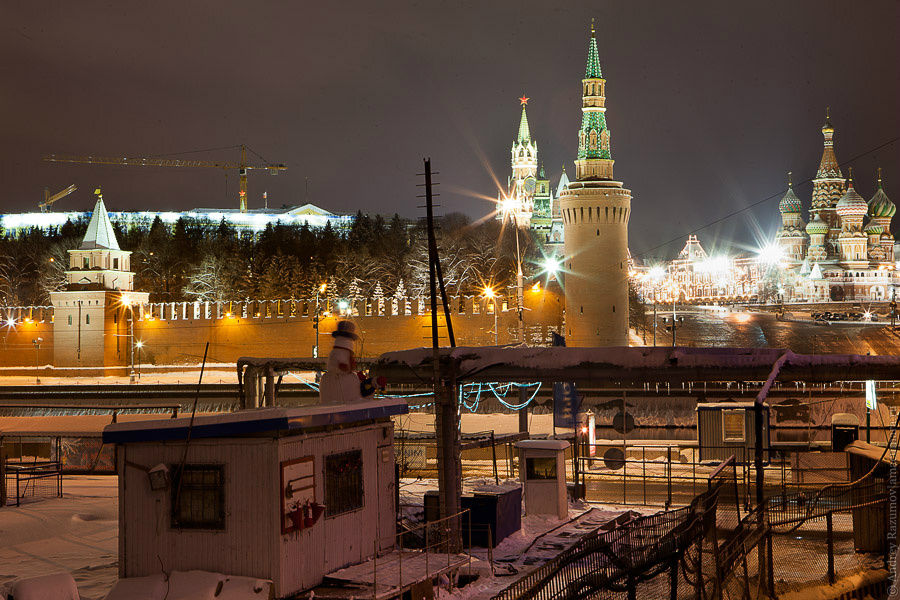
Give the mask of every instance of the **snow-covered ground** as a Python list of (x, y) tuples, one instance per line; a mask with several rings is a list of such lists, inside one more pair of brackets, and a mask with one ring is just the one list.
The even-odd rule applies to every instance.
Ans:
[(82, 476), (64, 478), (64, 498), (45, 500), (24, 504), (20, 507), (10, 506), (0, 509), (0, 597), (7, 597), (3, 586), (20, 577), (33, 577), (55, 572), (70, 572), (78, 584), (82, 600), (96, 600), (104, 597), (117, 579), (118, 525), (117, 477)]

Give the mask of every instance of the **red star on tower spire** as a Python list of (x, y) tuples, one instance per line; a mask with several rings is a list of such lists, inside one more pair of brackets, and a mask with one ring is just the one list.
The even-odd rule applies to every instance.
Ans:
[(520, 105), (524, 106), (528, 104), (529, 98), (525, 96), (523, 95), (520, 99), (519, 97)]

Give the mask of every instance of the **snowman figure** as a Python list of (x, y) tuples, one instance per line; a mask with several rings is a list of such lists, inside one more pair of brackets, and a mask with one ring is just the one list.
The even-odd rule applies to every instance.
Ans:
[(364, 374), (356, 371), (356, 363), (354, 349), (354, 343), (358, 338), (353, 321), (340, 321), (337, 325), (337, 329), (331, 333), (334, 339), (334, 345), (328, 357), (327, 370), (320, 381), (320, 404), (346, 404), (361, 401), (374, 394), (377, 389), (383, 389), (385, 385), (384, 377), (374, 378), (368, 377)]

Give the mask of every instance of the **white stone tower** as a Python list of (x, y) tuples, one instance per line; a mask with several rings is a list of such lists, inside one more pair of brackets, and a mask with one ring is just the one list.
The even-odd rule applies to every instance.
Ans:
[(624, 346), (628, 344), (628, 220), (630, 216), (631, 192), (613, 178), (613, 162), (610, 150), (610, 134), (605, 117), (605, 81), (601, 73), (594, 29), (592, 24), (585, 77), (582, 81), (583, 91), (582, 122), (579, 139), (575, 178), (559, 196), (564, 226), (565, 251), (566, 339), (569, 346), (593, 347), (604, 346)]
[(66, 290), (50, 293), (51, 301), (54, 308), (54, 365), (58, 367), (75, 366), (90, 366), (99, 367), (127, 364), (131, 357), (131, 344), (129, 320), (135, 316), (127, 313), (132, 310), (130, 303), (142, 304), (148, 301), (149, 293), (133, 291), (134, 273), (130, 271), (130, 252), (120, 249), (101, 194), (97, 189), (98, 198), (85, 236), (79, 248), (69, 251), (69, 268), (66, 272)]

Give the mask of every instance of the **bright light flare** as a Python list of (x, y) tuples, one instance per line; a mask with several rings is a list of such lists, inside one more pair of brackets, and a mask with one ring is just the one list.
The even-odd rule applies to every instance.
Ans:
[(776, 265), (781, 262), (784, 256), (783, 249), (779, 246), (775, 244), (768, 244), (758, 251), (758, 258), (763, 264), (770, 265)]
[(135, 342), (135, 348), (140, 349), (142, 349), (144, 345), (142, 341), (139, 340)]
[(545, 257), (543, 260), (543, 269), (548, 275), (553, 276), (557, 274), (561, 267), (561, 263), (556, 259), (552, 257)]
[(483, 295), (487, 298), (492, 299), (496, 297), (496, 292), (490, 287), (485, 287), (483, 291)]
[(751, 314), (744, 312), (738, 313), (732, 313), (729, 318), (734, 322), (743, 324), (749, 322), (752, 318)]
[(657, 282), (661, 281), (665, 275), (665, 269), (659, 265), (655, 265), (649, 269), (648, 274), (649, 278), (654, 281)]

